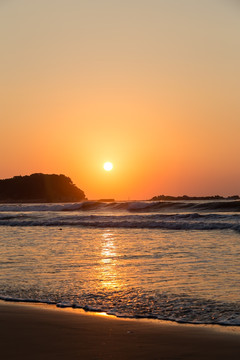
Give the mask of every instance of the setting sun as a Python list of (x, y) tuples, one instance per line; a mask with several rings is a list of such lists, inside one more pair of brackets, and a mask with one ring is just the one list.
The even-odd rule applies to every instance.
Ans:
[(113, 168), (113, 164), (110, 162), (105, 162), (103, 166), (104, 168), (104, 170), (109, 171), (111, 171)]

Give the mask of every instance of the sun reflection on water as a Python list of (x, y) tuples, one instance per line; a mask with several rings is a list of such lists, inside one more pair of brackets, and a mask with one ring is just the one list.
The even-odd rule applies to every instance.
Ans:
[(102, 258), (101, 261), (102, 262), (105, 264), (110, 264), (115, 265), (116, 261), (116, 259), (114, 259), (116, 256), (116, 249), (114, 236), (112, 233), (112, 232), (107, 231), (103, 233), (102, 237), (101, 246), (102, 246), (101, 251)]
[(118, 267), (118, 256), (117, 251), (116, 240), (114, 234), (109, 230), (105, 230), (102, 235), (101, 244), (100, 242), (101, 248), (101, 255), (100, 264), (97, 270), (98, 274), (97, 275), (103, 289), (112, 290), (121, 288), (123, 285), (120, 279)]

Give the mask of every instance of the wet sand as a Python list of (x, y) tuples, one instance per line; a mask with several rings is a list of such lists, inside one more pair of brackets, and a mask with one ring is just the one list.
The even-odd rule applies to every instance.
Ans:
[(229, 359), (240, 359), (240, 332), (219, 331), (210, 327), (194, 326), (172, 324), (155, 321), (129, 320), (84, 313), (76, 310), (67, 311), (50, 307), (6, 303), (0, 302), (0, 359), (5, 360), (16, 359), (35, 360), (42, 359), (47, 360), (64, 359), (68, 360), (85, 359), (98, 360), (119, 359), (144, 359), (151, 360), (160, 359), (164, 360), (173, 359)]

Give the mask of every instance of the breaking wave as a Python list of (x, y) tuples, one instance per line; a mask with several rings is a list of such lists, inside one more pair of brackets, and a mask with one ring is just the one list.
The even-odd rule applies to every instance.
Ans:
[(224, 201), (150, 201), (127, 201), (106, 203), (98, 201), (84, 201), (79, 203), (45, 204), (0, 204), (0, 212), (23, 212), (46, 211), (64, 211), (68, 212), (75, 211), (92, 211), (96, 210), (101, 211), (109, 210), (107, 211), (124, 210), (130, 212), (164, 212), (179, 211), (212, 212), (212, 211), (219, 212), (240, 212), (240, 200), (233, 201), (228, 200)]
[(171, 202), (150, 201), (118, 202), (107, 203), (95, 201), (85, 201), (80, 203), (62, 204), (0, 204), (0, 226), (51, 226), (59, 227), (70, 226), (104, 228), (124, 228), (147, 229), (186, 230), (232, 230), (240, 233), (240, 201), (220, 201), (208, 202), (204, 201), (192, 202), (181, 202), (177, 201)]
[(136, 288), (126, 292), (120, 291), (88, 294), (84, 292), (73, 301), (73, 300), (64, 295), (56, 295), (52, 294), (44, 299), (32, 294), (31, 297), (20, 297), (16, 292), (16, 296), (0, 295), (0, 300), (14, 302), (42, 303), (55, 305), (61, 308), (78, 308), (86, 311), (99, 312), (104, 312), (109, 315), (113, 315), (117, 317), (134, 318), (143, 318), (173, 321), (181, 323), (200, 324), (213, 324), (229, 326), (240, 326), (240, 303), (228, 303), (211, 300), (193, 298), (184, 294), (158, 293), (139, 292)]
[(74, 226), (83, 227), (106, 228), (124, 228), (147, 229), (189, 230), (232, 230), (240, 232), (240, 215), (236, 214), (231, 215), (211, 214), (207, 214), (205, 215), (196, 213), (188, 214), (167, 214), (135, 215), (120, 215), (116, 216), (112, 215), (90, 215), (66, 214), (62, 216), (57, 213), (51, 213), (51, 217), (49, 214), (44, 214), (37, 212), (39, 213), (30, 213), (29, 215), (25, 213), (13, 213), (9, 214), (3, 213), (0, 214), (0, 226), (51, 226), (55, 227)]

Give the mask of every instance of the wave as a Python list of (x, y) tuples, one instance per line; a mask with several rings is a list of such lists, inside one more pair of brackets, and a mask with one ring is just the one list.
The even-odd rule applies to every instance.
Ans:
[(229, 326), (240, 326), (240, 319), (239, 315), (240, 309), (240, 304), (236, 303), (226, 303), (218, 301), (202, 299), (196, 299), (185, 295), (165, 294), (147, 294), (149, 293), (140, 294), (134, 290), (127, 293), (101, 294), (83, 294), (78, 300), (73, 302), (64, 297), (52, 300), (51, 297), (43, 299), (13, 296), (0, 295), (0, 300), (10, 302), (15, 302), (36, 303), (54, 305), (60, 308), (76, 308), (92, 312), (104, 312), (109, 315), (113, 315), (120, 318), (142, 318), (172, 321), (180, 323), (197, 324), (209, 324)]
[(220, 201), (208, 202), (204, 201), (192, 202), (181, 202), (177, 201), (171, 202), (150, 201), (119, 202), (107, 203), (95, 201), (85, 201), (80, 203), (48, 204), (0, 204), (0, 226), (53, 226), (57, 227), (70, 226), (105, 228), (165, 229), (166, 230), (231, 230), (240, 232), (240, 201)]
[(240, 233), (240, 215), (236, 215), (222, 216), (217, 214), (207, 215), (202, 215), (194, 213), (194, 214), (161, 215), (161, 214), (154, 215), (120, 216), (102, 216), (98, 215), (82, 216), (77, 215), (48, 217), (50, 216), (29, 216), (22, 214), (5, 216), (0, 213), (0, 226), (20, 226), (24, 227), (31, 226), (47, 226), (58, 227), (71, 226), (99, 228), (116, 228), (149, 229), (176, 230), (232, 230)]
[(78, 211), (89, 211), (100, 210), (119, 211), (124, 210), (130, 212), (164, 212), (181, 211), (210, 212), (214, 211), (217, 212), (240, 212), (240, 200), (232, 201), (227, 200), (225, 201), (184, 201), (186, 202), (178, 201), (127, 201), (106, 203), (99, 201), (84, 201), (79, 203), (47, 204), (0, 204), (0, 212), (27, 212), (46, 211), (50, 212), (63, 211), (67, 212)]

